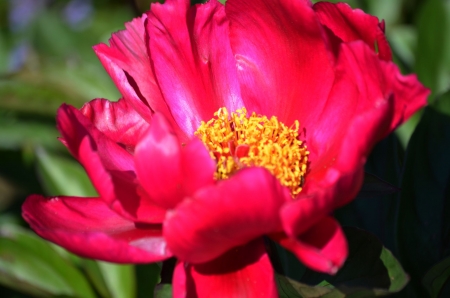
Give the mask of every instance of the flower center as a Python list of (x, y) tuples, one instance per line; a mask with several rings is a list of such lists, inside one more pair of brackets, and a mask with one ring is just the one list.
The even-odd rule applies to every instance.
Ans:
[(227, 179), (236, 171), (245, 167), (256, 166), (264, 167), (281, 182), (281, 184), (289, 188), (293, 196), (297, 195), (302, 189), (306, 173), (309, 153), (305, 144), (299, 140), (299, 123), (297, 119), (292, 126), (288, 127), (273, 116), (269, 119), (265, 116), (258, 115), (254, 112), (248, 117), (246, 108), (239, 109), (234, 113), (229, 114), (226, 108), (221, 108), (214, 113), (215, 117), (207, 122), (202, 121), (200, 126), (194, 134), (200, 138), (210, 151), (211, 157), (217, 161), (217, 168), (214, 179)]

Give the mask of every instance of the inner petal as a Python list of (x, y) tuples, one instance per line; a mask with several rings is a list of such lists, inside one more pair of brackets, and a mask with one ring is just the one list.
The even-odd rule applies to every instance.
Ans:
[(265, 168), (280, 181), (282, 185), (289, 188), (293, 196), (297, 195), (302, 189), (307, 171), (309, 151), (304, 143), (299, 138), (299, 123), (297, 119), (292, 126), (288, 127), (273, 116), (270, 119), (262, 115), (258, 115), (254, 112), (248, 117), (246, 108), (242, 108), (230, 114), (224, 106), (214, 113), (214, 118), (206, 122), (202, 121), (200, 126), (194, 134), (200, 138), (210, 151), (211, 157), (217, 162), (216, 179), (227, 179), (238, 170), (245, 167), (258, 166)]

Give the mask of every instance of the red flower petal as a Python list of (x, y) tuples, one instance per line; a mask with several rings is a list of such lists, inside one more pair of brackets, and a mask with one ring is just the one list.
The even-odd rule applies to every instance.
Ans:
[(101, 197), (109, 206), (122, 215), (134, 218), (144, 222), (153, 223), (160, 223), (164, 217), (165, 210), (155, 206), (150, 201), (140, 197), (137, 192), (138, 188), (132, 155), (103, 134), (84, 116), (76, 108), (66, 105), (62, 105), (58, 112), (57, 120), (59, 129), (67, 146), (72, 154), (84, 167), (91, 180)]
[(343, 42), (348, 42), (360, 40), (364, 41), (374, 52), (376, 51), (375, 44), (377, 48), (379, 57), (384, 60), (388, 61), (392, 60), (392, 54), (388, 42), (384, 33), (384, 23), (380, 23), (377, 17), (369, 15), (358, 9), (353, 10), (347, 3), (339, 3), (335, 4), (326, 2), (320, 2), (313, 5), (313, 7), (321, 23), (326, 27)]
[(148, 21), (146, 13), (140, 18), (136, 18), (130, 22), (125, 24), (126, 29), (113, 34), (109, 41), (110, 47), (104, 44), (95, 45), (94, 49), (98, 57), (126, 100), (130, 102), (140, 115), (148, 121), (155, 110), (163, 114), (172, 122), (177, 133), (183, 140), (187, 138), (174, 121), (163, 97), (155, 76), (152, 63), (150, 57), (150, 50), (147, 46), (149, 38), (145, 28)]
[(242, 96), (246, 107), (249, 112), (255, 111), (269, 117), (273, 115), (278, 116), (282, 122), (289, 126), (296, 120), (300, 121), (302, 126), (312, 125), (325, 102), (334, 79), (332, 67), (332, 56), (326, 48), (322, 34), (322, 30), (309, 1), (303, 0), (289, 0), (285, 1), (265, 0), (228, 0), (226, 4), (227, 16), (230, 20), (230, 35), (231, 45), (237, 61), (238, 75), (241, 85)]
[(394, 104), (392, 96), (389, 100), (380, 100), (373, 109), (361, 114), (352, 120), (347, 130), (345, 138), (341, 140), (340, 146), (336, 146), (335, 151), (325, 154), (322, 160), (318, 160), (308, 175), (303, 190), (294, 201), (286, 203), (281, 212), (285, 232), (292, 237), (300, 235), (328, 215), (333, 209), (343, 205), (355, 197), (361, 186), (363, 179), (363, 167), (367, 156), (381, 133), (387, 130), (394, 113)]
[(262, 168), (248, 168), (240, 171), (229, 179), (220, 181), (217, 185), (202, 189), (195, 193), (192, 198), (185, 198), (175, 209), (167, 214), (164, 224), (164, 236), (171, 250), (182, 260), (194, 263), (199, 263), (212, 260), (233, 247), (241, 245), (270, 232), (280, 231), (279, 208), (286, 200), (291, 198), (286, 188), (282, 187), (276, 179), (266, 170)]
[(184, 197), (190, 195), (199, 188), (206, 186), (214, 182), (215, 163), (211, 158), (208, 151), (200, 140), (195, 139), (183, 148), (170, 126), (163, 116), (159, 114), (155, 114), (152, 120), (150, 128), (145, 136), (141, 140), (136, 148), (135, 158), (136, 170), (140, 184), (152, 200), (156, 204), (166, 209), (174, 208)]
[(219, 108), (225, 106), (231, 110), (235, 110), (243, 106), (240, 99), (239, 87), (236, 79), (234, 58), (230, 48), (228, 36), (228, 25), (222, 5), (214, 0), (199, 6), (190, 7), (190, 0), (168, 0), (164, 5), (158, 4), (153, 4), (149, 13), (149, 20), (147, 28), (150, 35), (151, 56), (160, 87), (173, 116), (178, 124), (188, 136), (192, 136), (202, 120), (209, 120)]
[[(318, 166), (328, 166), (315, 161), (319, 159), (326, 160), (329, 164), (339, 151), (339, 146), (346, 137), (352, 119), (370, 110), (376, 109), (377, 105), (386, 100), (392, 100), (394, 107), (394, 113), (388, 118), (380, 118), (378, 125), (377, 133), (372, 140), (369, 139), (365, 146), (370, 148), (377, 142), (391, 132), (401, 123), (410, 117), (413, 113), (426, 104), (426, 98), (430, 92), (417, 79), (415, 75), (403, 76), (395, 65), (391, 62), (381, 61), (366, 44), (360, 41), (347, 44), (342, 44), (336, 70), (336, 80), (326, 105), (318, 116), (313, 124), (306, 126), (306, 143), (310, 151), (311, 171)], [(360, 134), (364, 134), (364, 127), (371, 127), (375, 125), (368, 120), (362, 123)], [(387, 120), (388, 126), (384, 125)]]
[(295, 256), (307, 266), (314, 270), (334, 275), (343, 264), (347, 257), (348, 253), (348, 245), (344, 234), (339, 224), (332, 217), (326, 217), (319, 222), (304, 233), (295, 238), (291, 238), (279, 235), (274, 237), (281, 245), (293, 252)]
[(189, 196), (202, 187), (214, 184), (214, 174), (216, 170), (216, 163), (214, 162), (205, 146), (200, 139), (194, 138), (182, 149), (182, 164), (183, 178), (182, 185), (185, 194)]
[(180, 262), (176, 266), (174, 274), (173, 287), (173, 293), (175, 298), (188, 297), (230, 297), (243, 298), (278, 297), (273, 270), (269, 258), (265, 251), (264, 243), (261, 238), (242, 246), (233, 248), (216, 259), (206, 263), (196, 265)]
[(171, 255), (162, 236), (161, 225), (138, 225), (121, 217), (108, 208), (104, 202), (97, 198), (85, 198), (65, 197), (47, 198), (32, 194), (25, 202), (22, 208), (22, 214), (24, 218), (36, 232), (42, 237), (64, 247), (72, 252), (84, 257), (120, 263), (142, 263), (160, 261), (172, 256)]
[(165, 209), (174, 207), (182, 198), (183, 193), (181, 187), (182, 180), (181, 163), (181, 146), (171, 127), (161, 114), (155, 114), (151, 122), (151, 127), (136, 147), (135, 158), (136, 171), (140, 184), (152, 200), (157, 204)]
[(141, 134), (148, 129), (149, 125), (124, 99), (121, 99), (117, 102), (112, 102), (105, 99), (96, 99), (85, 104), (80, 110), (83, 115), (87, 117), (96, 128), (105, 135), (115, 142), (124, 145), (128, 151), (134, 151), (134, 148)]
[(136, 110), (139, 114), (147, 120), (151, 119), (152, 112), (149, 108), (147, 102), (136, 83), (138, 80), (141, 85), (143, 79), (148, 79), (141, 90), (146, 91), (153, 88), (151, 95), (148, 100), (161, 98), (160, 92), (155, 83), (145, 43), (145, 29), (144, 25), (147, 18), (145, 14), (140, 18), (136, 18), (132, 21), (126, 24), (127, 30), (120, 31), (112, 35), (109, 48), (106, 44), (101, 44), (94, 46), (94, 50), (106, 70), (123, 96)]

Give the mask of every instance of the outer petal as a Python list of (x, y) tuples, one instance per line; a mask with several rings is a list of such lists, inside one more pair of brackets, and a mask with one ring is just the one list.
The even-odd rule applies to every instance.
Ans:
[(278, 116), (282, 122), (289, 126), (296, 120), (300, 121), (302, 125), (308, 127), (314, 123), (326, 100), (334, 79), (332, 64), (333, 55), (326, 48), (322, 30), (309, 1), (303, 0), (228, 0), (226, 4), (227, 15), (230, 20), (230, 37), (231, 45), (237, 61), (238, 75), (241, 86), (242, 97), (249, 112), (255, 111), (269, 117), (273, 115)]
[(344, 3), (336, 3), (320, 2), (313, 5), (313, 7), (321, 23), (343, 42), (350, 42), (360, 40), (364, 41), (374, 52), (377, 51), (380, 58), (387, 61), (392, 60), (392, 54), (388, 42), (384, 33), (384, 23), (380, 23), (377, 17), (372, 16), (365, 13), (359, 9), (352, 10), (348, 4)]
[(162, 235), (161, 225), (138, 225), (121, 217), (108, 208), (104, 202), (97, 198), (84, 198), (64, 197), (46, 198), (36, 195), (28, 197), (22, 208), (22, 216), (40, 236), (57, 244), (81, 256), (113, 262), (124, 263), (137, 263), (156, 262), (172, 256), (167, 249), (166, 244)]
[(279, 216), (279, 209), (286, 200), (291, 198), (286, 188), (282, 187), (276, 179), (266, 170), (262, 168), (248, 168), (240, 171), (231, 178), (218, 182), (216, 186), (212, 186), (208, 188), (203, 188), (194, 194), (192, 198), (186, 198), (173, 211), (169, 211), (164, 222), (164, 236), (171, 250), (182, 260), (193, 263), (200, 263), (212, 260), (233, 247), (245, 244), (253, 239), (272, 232), (281, 231)]
[(319, 222), (336, 208), (346, 203), (355, 197), (361, 186), (363, 179), (363, 167), (367, 156), (378, 138), (389, 126), (389, 121), (394, 115), (394, 103), (391, 97), (390, 100), (380, 100), (374, 108), (358, 116), (351, 122), (345, 137), (341, 142), (341, 146), (334, 152), (334, 157), (329, 160), (327, 155), (322, 160), (318, 160), (308, 175), (303, 190), (295, 200), (286, 204), (281, 211), (285, 231), (291, 238), (300, 235)]
[(190, 195), (199, 188), (212, 184), (215, 170), (215, 164), (204, 145), (197, 139), (192, 140), (186, 147), (182, 147), (177, 137), (173, 132), (168, 122), (159, 114), (155, 114), (152, 120), (150, 128), (146, 134), (139, 143), (136, 149), (135, 160), (137, 174), (141, 185), (154, 203), (166, 209), (174, 208), (186, 195)]
[[(386, 100), (392, 100), (394, 107), (394, 112), (390, 118), (380, 118), (378, 132), (375, 138), (367, 141), (366, 145), (370, 147), (393, 130), (421, 107), (425, 105), (429, 90), (424, 87), (418, 81), (415, 75), (403, 76), (395, 65), (391, 62), (385, 62), (380, 60), (367, 45), (360, 41), (347, 44), (342, 44), (336, 70), (336, 81), (325, 105), (321, 113), (316, 117), (314, 125), (306, 126), (306, 142), (310, 150), (311, 172), (315, 166), (325, 166), (317, 162), (319, 158), (330, 163), (339, 151), (338, 147), (346, 137), (349, 126), (354, 118), (377, 107), (380, 103)], [(364, 129), (373, 126), (369, 121), (364, 121), (359, 133), (364, 134)], [(387, 120), (388, 126), (383, 126)]]
[(71, 106), (63, 105), (58, 112), (57, 120), (59, 129), (69, 150), (82, 164), (101, 197), (112, 208), (121, 214), (144, 222), (155, 223), (161, 222), (165, 214), (165, 210), (155, 206), (147, 199), (139, 197), (133, 160), (133, 156), (123, 148), (104, 135), (84, 116), (78, 110)]
[(220, 297), (241, 298), (278, 297), (273, 270), (268, 256), (265, 251), (264, 242), (260, 238), (245, 245), (233, 248), (218, 258), (206, 263), (196, 265), (180, 262), (175, 267), (173, 286), (175, 298), (194, 297)]
[(228, 36), (228, 25), (223, 6), (215, 0), (202, 5), (190, 7), (190, 0), (169, 0), (164, 4), (152, 4), (147, 29), (150, 35), (150, 42), (151, 54), (159, 84), (165, 99), (177, 123), (188, 136), (192, 136), (202, 120), (208, 120), (213, 117), (213, 113), (224, 106), (232, 110), (242, 107), (236, 73), (234, 58), (230, 48)]
[(292, 251), (297, 257), (301, 261), (310, 268), (314, 270), (334, 275), (343, 264), (347, 257), (348, 253), (348, 247), (345, 235), (337, 222), (332, 217), (326, 217), (317, 224), (296, 238), (282, 237), (275, 237), (273, 238), (286, 248)]
[(151, 59), (151, 50), (148, 46), (149, 36), (145, 28), (148, 21), (146, 13), (140, 18), (136, 18), (132, 21), (125, 24), (126, 29), (113, 34), (110, 40), (110, 47), (104, 44), (100, 44), (94, 47), (95, 52), (105, 68), (124, 97), (136, 110), (144, 119), (149, 120), (154, 111), (161, 113), (172, 122), (174, 128), (178, 135), (184, 140), (188, 138), (173, 120), (171, 113), (163, 97), (155, 76), (154, 68)]
[(127, 101), (132, 105), (141, 116), (148, 120), (151, 119), (152, 112), (148, 104), (156, 102), (164, 104), (162, 97), (154, 78), (146, 45), (145, 23), (148, 16), (144, 15), (140, 18), (137, 18), (126, 24), (127, 30), (120, 31), (112, 35), (110, 42), (110, 47), (104, 44), (100, 44), (94, 47), (94, 51), (119, 90)]
[(115, 142), (124, 146), (129, 151), (133, 152), (140, 135), (149, 128), (148, 122), (141, 117), (124, 99), (121, 99), (117, 102), (112, 102), (105, 99), (97, 99), (85, 104), (80, 110), (83, 115), (87, 117), (98, 130)]

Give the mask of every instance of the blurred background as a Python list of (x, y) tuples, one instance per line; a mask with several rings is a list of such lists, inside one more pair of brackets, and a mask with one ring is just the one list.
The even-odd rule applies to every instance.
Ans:
[[(155, 284), (159, 282), (160, 265), (156, 264), (144, 266), (120, 266), (78, 258), (53, 245), (41, 240), (28, 230), (20, 215), (20, 207), (27, 195), (34, 193), (53, 195), (89, 196), (96, 194), (79, 164), (74, 161), (57, 139), (58, 133), (55, 127), (55, 113), (62, 102), (79, 107), (93, 98), (100, 97), (114, 100), (119, 98), (119, 93), (97, 59), (91, 48), (95, 44), (107, 41), (112, 32), (123, 29), (125, 23), (148, 9), (152, 1), (146, 0), (0, 0), (0, 297), (54, 296), (79, 297), (151, 297)], [(395, 60), (404, 73), (417, 73), (421, 81), (433, 91), (430, 101), (448, 89), (450, 80), (450, 1), (442, 0), (355, 0), (347, 2), (353, 7), (358, 7), (386, 21), (386, 32), (394, 53)], [(348, 215), (358, 209), (358, 205), (353, 205), (342, 211), (343, 222), (371, 230), (395, 253), (395, 240), (384, 231), (357, 218), (349, 220)], [(398, 145), (398, 154), (402, 155), (420, 118), (420, 113), (397, 131), (390, 141)], [(387, 171), (383, 178), (396, 186), (400, 184), (398, 172)], [(374, 222), (382, 220), (384, 215), (371, 214)], [(384, 152), (385, 147), (379, 147), (376, 152)], [(375, 169), (379, 163), (367, 166)]]

